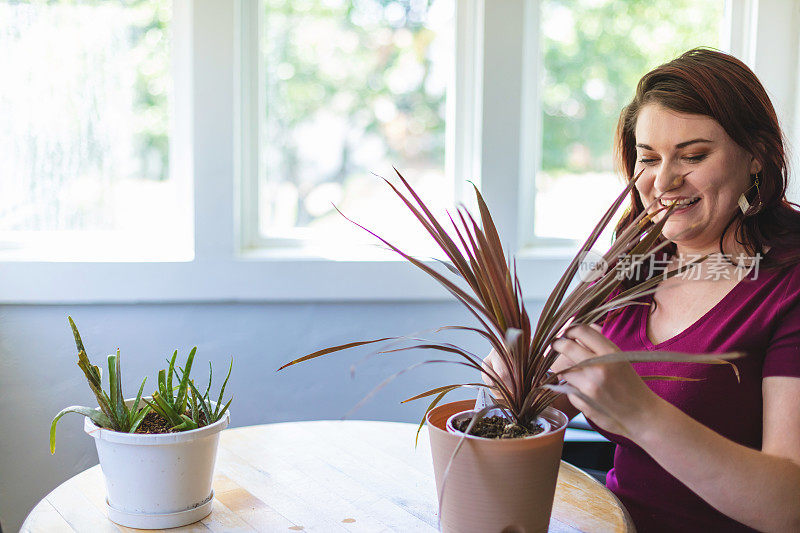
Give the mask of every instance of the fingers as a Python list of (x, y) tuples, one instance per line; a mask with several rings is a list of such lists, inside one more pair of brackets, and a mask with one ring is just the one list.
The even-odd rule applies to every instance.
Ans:
[(595, 353), (583, 346), (575, 340), (563, 337), (555, 340), (552, 344), (552, 348), (566, 358), (570, 363), (575, 364), (586, 359), (594, 357)]
[(599, 326), (596, 327), (582, 324), (569, 328), (565, 333), (565, 337), (575, 340), (586, 347), (590, 351), (597, 355), (602, 355), (619, 350), (616, 345), (603, 335)]
[(553, 349), (560, 353), (574, 365), (586, 359), (612, 352), (618, 351), (617, 346), (603, 335), (599, 326), (582, 324), (571, 327), (565, 332), (564, 336), (554, 341), (552, 345)]
[(487, 357), (482, 361), (482, 367), (488, 371), (488, 373), (482, 373), (482, 380), (488, 385), (495, 386), (496, 384), (491, 378), (490, 376), (497, 376), (507, 387), (510, 382), (510, 377), (504, 365), (500, 360), (497, 352), (493, 349)]
[[(486, 370), (490, 372), (494, 370), (492, 363), (493, 356), (495, 351), (492, 351), (487, 357), (483, 359), (481, 366)], [(493, 381), (489, 377), (486, 372), (481, 373), (483, 382), (489, 385), (494, 385)]]

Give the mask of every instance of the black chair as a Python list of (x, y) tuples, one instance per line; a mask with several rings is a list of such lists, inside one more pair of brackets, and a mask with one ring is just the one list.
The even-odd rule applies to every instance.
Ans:
[(585, 471), (605, 485), (606, 473), (612, 468), (615, 445), (594, 430), (586, 421), (582, 414), (570, 421), (562, 452), (562, 460), (567, 462)]

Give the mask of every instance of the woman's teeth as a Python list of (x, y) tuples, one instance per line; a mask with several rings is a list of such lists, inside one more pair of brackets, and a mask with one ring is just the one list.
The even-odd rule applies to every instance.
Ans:
[(693, 199), (670, 200), (660, 199), (660, 204), (664, 207), (668, 207), (674, 205), (680, 208), (689, 206), (695, 204), (700, 198), (691, 198)]

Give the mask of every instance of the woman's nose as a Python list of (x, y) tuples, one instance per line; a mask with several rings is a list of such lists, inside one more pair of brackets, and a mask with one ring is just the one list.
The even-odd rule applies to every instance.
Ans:
[(656, 171), (654, 182), (654, 188), (658, 194), (662, 194), (674, 189), (678, 188), (682, 185), (685, 174), (680, 173), (673, 165), (665, 162)]

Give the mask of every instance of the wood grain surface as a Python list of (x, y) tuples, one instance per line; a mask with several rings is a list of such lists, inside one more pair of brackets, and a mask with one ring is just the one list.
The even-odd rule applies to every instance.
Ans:
[[(415, 424), (366, 421), (316, 421), (271, 424), (230, 429), (222, 432), (214, 482), (215, 500), (212, 513), (199, 523), (164, 531), (175, 532), (270, 532), (274, 531), (437, 532), (437, 500), (427, 430), (421, 431), (418, 448), (414, 448)], [(22, 532), (126, 532), (139, 531), (114, 524), (106, 518), (104, 481), (98, 465), (73, 477), (48, 494), (30, 513), (22, 527)], [(627, 532), (635, 530), (624, 508), (612, 493), (590, 476), (574, 466), (561, 462), (550, 528), (550, 532)]]

